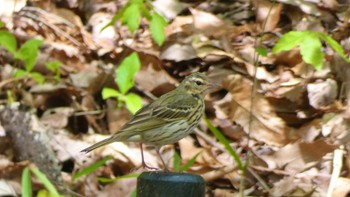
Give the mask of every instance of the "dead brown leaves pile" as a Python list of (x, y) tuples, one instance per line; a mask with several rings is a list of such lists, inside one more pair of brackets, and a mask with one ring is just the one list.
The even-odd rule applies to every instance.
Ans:
[[(140, 172), (141, 157), (136, 144), (115, 143), (97, 150), (89, 155), (84, 155), (79, 152), (84, 147), (105, 137), (100, 135), (114, 133), (132, 116), (125, 108), (115, 108), (116, 101), (112, 99), (105, 101), (101, 99), (101, 88), (106, 87), (116, 87), (114, 80), (114, 70), (121, 60), (133, 51), (137, 51), (143, 66), (136, 76), (136, 87), (132, 90), (142, 96), (145, 104), (175, 87), (179, 79), (195, 71), (206, 71), (212, 80), (222, 85), (222, 89), (207, 97), (207, 115), (214, 125), (221, 130), (244, 163), (250, 154), (249, 169), (243, 178), (234, 160), (203, 123), (196, 134), (185, 138), (176, 145), (184, 163), (200, 153), (188, 172), (202, 175), (208, 182), (208, 196), (232, 196), (242, 189), (245, 195), (262, 196), (347, 196), (350, 181), (348, 152), (350, 135), (349, 125), (350, 67), (333, 51), (325, 45), (326, 58), (323, 69), (318, 71), (303, 62), (298, 49), (257, 58), (256, 49), (259, 43), (269, 50), (273, 47), (280, 35), (292, 30), (307, 30), (323, 32), (333, 37), (348, 51), (349, 43), (349, 5), (334, 0), (318, 1), (300, 1), (278, 0), (274, 3), (265, 0), (243, 1), (199, 1), (195, 3), (157, 0), (153, 5), (170, 20), (166, 32), (167, 41), (159, 48), (151, 39), (147, 23), (142, 20), (140, 29), (133, 35), (118, 22), (102, 31), (101, 30), (127, 1), (102, 1), (90, 0), (88, 4), (77, 1), (65, 0), (56, 5), (53, 1), (27, 1), (29, 6), (13, 1), (6, 1), (14, 12), (0, 12), (0, 18), (6, 25), (6, 29), (13, 33), (19, 41), (23, 42), (32, 36), (46, 41), (41, 49), (35, 71), (45, 74), (49, 73), (43, 65), (50, 60), (58, 60), (62, 62), (60, 83), (54, 83), (49, 81), (42, 85), (28, 79), (12, 84), (13, 59), (1, 48), (0, 97), (2, 103), (6, 103), (6, 91), (12, 91), (14, 99), (36, 110), (42, 126), (53, 132), (52, 145), (62, 166), (62, 173), (66, 182), (74, 186), (74, 191), (84, 196), (127, 196), (135, 189), (136, 179), (127, 179), (107, 184), (98, 183), (97, 177), (113, 178), (133, 172)], [(5, 183), (19, 194), (18, 179), (24, 164), (14, 162), (10, 146), (3, 146), (8, 140), (0, 125), (0, 183)], [(108, 155), (115, 159), (93, 173), (78, 180), (72, 180), (72, 174)], [(168, 164), (172, 166), (174, 145), (164, 146), (162, 152)], [(155, 167), (160, 166), (152, 148), (144, 153), (148, 164)], [(246, 180), (243, 188), (240, 184), (241, 178)], [(9, 178), (13, 172), (16, 178)]]

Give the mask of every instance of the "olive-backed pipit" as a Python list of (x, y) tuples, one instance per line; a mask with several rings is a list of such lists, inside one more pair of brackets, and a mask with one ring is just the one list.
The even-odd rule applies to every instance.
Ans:
[(163, 95), (153, 102), (139, 110), (130, 121), (125, 124), (120, 131), (114, 134), (110, 137), (95, 144), (81, 151), (88, 152), (105, 145), (114, 142), (139, 142), (141, 146), (142, 162), (144, 167), (149, 168), (144, 161), (142, 149), (142, 143), (155, 146), (158, 154), (161, 160), (165, 170), (168, 170), (159, 152), (159, 148), (164, 145), (174, 143), (178, 141), (191, 133), (195, 127), (199, 124), (200, 120), (204, 113), (204, 97), (208, 92), (209, 89), (217, 87), (217, 85), (211, 83), (207, 76), (205, 74), (196, 72), (186, 77), (177, 88)]

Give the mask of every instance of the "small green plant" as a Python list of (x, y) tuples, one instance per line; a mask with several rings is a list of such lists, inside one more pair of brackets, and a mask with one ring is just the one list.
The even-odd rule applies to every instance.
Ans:
[(135, 178), (136, 178), (141, 174), (137, 173), (130, 173), (132, 174), (122, 175), (124, 176), (119, 176), (115, 178), (109, 178), (99, 177), (98, 180), (99, 181), (103, 183), (108, 183), (117, 181), (122, 179)]
[(49, 61), (51, 62), (47, 62), (45, 65), (54, 75), (54, 79), (57, 81), (61, 80), (60, 79), (60, 71), (59, 69), (62, 64), (60, 61)]
[(168, 25), (165, 19), (155, 11), (153, 5), (147, 0), (129, 0), (129, 1), (124, 8), (120, 10), (104, 28), (108, 26), (113, 25), (119, 19), (123, 25), (127, 25), (128, 29), (133, 33), (139, 28), (142, 15), (149, 22), (151, 34), (154, 41), (160, 46), (164, 43), (165, 39), (165, 27)]
[(300, 52), (302, 56), (303, 61), (314, 66), (318, 70), (322, 69), (323, 62), (325, 54), (322, 50), (322, 45), (321, 41), (323, 41), (327, 44), (336, 52), (347, 62), (350, 62), (350, 61), (345, 55), (344, 50), (339, 43), (329, 36), (323, 33), (310, 31), (290, 31), (282, 36), (273, 48), (272, 51), (274, 53), (278, 53), (282, 51), (287, 51), (297, 46), (300, 46)]
[(245, 166), (241, 160), (239, 156), (235, 151), (230, 145), (228, 140), (227, 139), (220, 131), (220, 130), (215, 127), (214, 126), (205, 116), (204, 118), (203, 118), (207, 125), (209, 129), (220, 142), (220, 143), (224, 145), (225, 148), (228, 152), (233, 158), (238, 165), (240, 170), (244, 170), (245, 168)]
[(142, 106), (142, 101), (141, 97), (133, 93), (129, 93), (129, 90), (133, 87), (135, 82), (134, 80), (134, 76), (140, 68), (141, 64), (138, 56), (136, 52), (134, 52), (124, 59), (116, 70), (116, 77), (115, 81), (119, 87), (119, 91), (111, 88), (103, 88), (102, 95), (103, 99), (113, 98), (117, 98), (119, 107), (125, 104), (128, 110), (133, 114), (137, 112)]
[(29, 167), (27, 167), (23, 170), (22, 175), (22, 196), (25, 197), (32, 197), (31, 175), (32, 172), (42, 183), (45, 187), (47, 189), (40, 190), (37, 195), (37, 197), (63, 197), (63, 195), (60, 195), (55, 187), (46, 176), (46, 175), (41, 172), (37, 167), (33, 166)]
[[(107, 157), (103, 159), (94, 163), (87, 167), (81, 170), (73, 175), (73, 179), (75, 180), (83, 176), (87, 175), (91, 173), (100, 167), (104, 165), (109, 161), (113, 159), (112, 157)], [(107, 183), (116, 181), (121, 179), (130, 178), (137, 178), (139, 175), (139, 173), (134, 173), (122, 176), (121, 176), (111, 179), (109, 178), (99, 177), (98, 180), (103, 183)]]
[[(42, 45), (43, 41), (35, 39), (31, 39), (27, 41), (17, 50), (17, 42), (15, 36), (11, 33), (5, 30), (0, 30), (0, 45), (12, 54), (15, 59), (24, 62), (24, 69), (17, 69), (14, 74), (15, 78), (27, 77), (31, 77), (39, 83), (44, 83), (45, 79), (43, 75), (37, 72), (32, 71), (34, 67), (37, 60), (39, 47)], [(46, 65), (48, 69), (52, 71), (55, 75), (55, 79), (59, 81), (59, 68), (60, 64), (57, 60), (53, 62), (48, 62)], [(1, 23), (0, 26), (1, 28)]]
[(103, 159), (94, 163), (78, 172), (73, 175), (73, 179), (75, 180), (85, 175), (87, 175), (91, 173), (97, 169), (98, 168), (106, 164), (106, 162), (109, 162), (107, 161), (114, 159), (111, 157), (107, 157)]
[(175, 152), (174, 157), (173, 168), (174, 166), (174, 171), (181, 172), (186, 171), (193, 165), (197, 158), (201, 153), (201, 152), (198, 153), (194, 156), (188, 161), (185, 164), (181, 165), (181, 158), (178, 153)]

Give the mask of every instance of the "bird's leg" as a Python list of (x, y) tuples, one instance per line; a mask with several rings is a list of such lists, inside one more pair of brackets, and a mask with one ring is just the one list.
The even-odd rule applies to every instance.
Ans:
[(166, 164), (163, 159), (160, 153), (160, 147), (156, 147), (156, 151), (161, 160), (162, 163), (164, 168), (164, 170), (163, 168), (164, 172), (169, 172), (169, 171)]
[(155, 170), (159, 170), (156, 168), (154, 168), (147, 165), (144, 160), (143, 147), (141, 142), (140, 145), (141, 152), (142, 162), (142, 167), (148, 169)]

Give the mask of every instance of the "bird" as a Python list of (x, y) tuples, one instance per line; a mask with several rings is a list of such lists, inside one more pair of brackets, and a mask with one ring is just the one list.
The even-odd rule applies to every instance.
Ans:
[(219, 88), (219, 85), (212, 83), (204, 73), (199, 72), (195, 72), (184, 79), (177, 88), (161, 96), (151, 103), (143, 107), (135, 113), (133, 117), (117, 132), (111, 136), (88, 147), (81, 151), (87, 153), (102, 146), (115, 142), (136, 142), (140, 143), (142, 162), (142, 167), (150, 169), (156, 169), (147, 165), (144, 160), (142, 144), (154, 146), (163, 166), (164, 171), (169, 171), (160, 153), (160, 148), (164, 145), (176, 143), (176, 142), (190, 134), (199, 123), (205, 111), (204, 96), (212, 89)]

